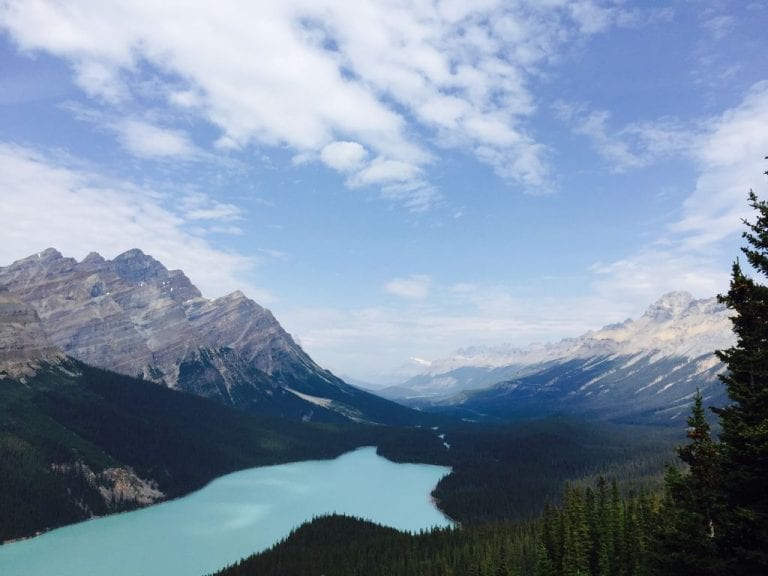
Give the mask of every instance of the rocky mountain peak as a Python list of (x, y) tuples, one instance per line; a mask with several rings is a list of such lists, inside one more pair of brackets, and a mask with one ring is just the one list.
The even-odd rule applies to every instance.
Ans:
[(91, 364), (133, 376), (140, 375), (173, 387), (179, 384), (179, 367), (203, 349), (229, 348), (264, 374), (289, 373), (297, 366), (312, 370), (318, 369), (268, 311), (238, 290), (214, 300), (206, 299), (182, 271), (168, 269), (156, 259), (138, 249), (129, 250), (108, 261), (93, 251), (81, 263), (50, 249), (0, 268), (0, 286), (6, 286), (25, 310), (37, 313), (43, 329), (52, 342), (67, 354)]
[(15, 262), (7, 268), (11, 271), (1, 283), (8, 286), (12, 283), (30, 283), (53, 274), (70, 271), (76, 266), (77, 262), (72, 258), (64, 258), (61, 253), (51, 247), (45, 250), (22, 259)]
[(643, 317), (659, 321), (666, 321), (676, 319), (682, 316), (691, 306), (695, 302), (693, 296), (689, 293), (685, 291), (674, 291), (665, 294), (648, 308), (644, 314)]
[(168, 278), (166, 286), (169, 295), (175, 300), (179, 302), (183, 302), (202, 297), (202, 295), (198, 288), (192, 284), (191, 280), (180, 270), (170, 270), (168, 274)]
[(80, 262), (79, 267), (84, 270), (93, 271), (101, 269), (106, 265), (106, 261), (99, 253), (95, 252), (91, 252)]
[(131, 249), (115, 257), (111, 262), (111, 267), (121, 279), (131, 283), (150, 282), (167, 279), (169, 275), (168, 269), (151, 256), (147, 255), (139, 249)]
[(35, 258), (40, 261), (59, 260), (63, 258), (63, 256), (58, 250), (49, 247), (36, 255), (29, 257), (33, 259)]

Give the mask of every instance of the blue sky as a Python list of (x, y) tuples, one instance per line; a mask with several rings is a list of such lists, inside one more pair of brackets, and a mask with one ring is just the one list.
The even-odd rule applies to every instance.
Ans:
[(768, 132), (768, 2), (645, 2), (582, 0), (383, 1), (299, 0), (206, 3), (0, 1), (0, 266), (50, 246), (81, 260), (92, 249), (109, 258), (134, 246), (183, 271), (211, 298), (239, 288), (272, 311), (314, 358), (341, 375), (384, 383), (413, 358), (432, 360), (463, 346), (557, 340), (634, 316), (668, 290), (687, 290), (702, 298), (726, 289), (730, 263), (736, 255), (747, 190), (764, 191)]

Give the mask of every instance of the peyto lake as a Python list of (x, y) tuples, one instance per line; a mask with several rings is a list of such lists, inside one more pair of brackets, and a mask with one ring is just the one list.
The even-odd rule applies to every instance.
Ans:
[(218, 478), (201, 490), (182, 498), (140, 510), (96, 519), (55, 530), (32, 539), (0, 546), (0, 573), (4, 576), (201, 576), (270, 546), (287, 535), (291, 529), (318, 515), (334, 512), (363, 517), (388, 526), (411, 531), (451, 524), (432, 503), (429, 494), (442, 476), (449, 472), (448, 468), (418, 464), (396, 464), (376, 455), (375, 447), (359, 449), (328, 461), (309, 461), (246, 470)]

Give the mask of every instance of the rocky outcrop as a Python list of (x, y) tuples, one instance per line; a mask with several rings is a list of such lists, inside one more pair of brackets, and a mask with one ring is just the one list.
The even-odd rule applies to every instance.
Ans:
[(0, 379), (7, 378), (19, 378), (33, 375), (42, 362), (54, 363), (59, 361), (63, 356), (59, 350), (51, 343), (41, 325), (40, 320), (35, 309), (20, 300), (6, 290), (0, 289)]
[[(139, 506), (146, 506), (164, 500), (166, 495), (158, 489), (157, 482), (140, 478), (131, 467), (112, 467), (97, 473), (81, 460), (71, 463), (51, 463), (51, 470), (59, 475), (79, 476), (89, 485), (96, 489), (103, 500), (106, 507), (110, 510), (130, 509)], [(85, 508), (84, 512), (89, 516), (93, 516), (93, 511)]]

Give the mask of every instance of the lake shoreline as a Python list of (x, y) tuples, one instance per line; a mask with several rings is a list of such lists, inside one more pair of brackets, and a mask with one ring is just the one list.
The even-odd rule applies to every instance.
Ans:
[(205, 573), (266, 549), (315, 516), (334, 513), (357, 516), (385, 526), (413, 533), (439, 526), (452, 526), (457, 524), (440, 510), (431, 494), (440, 479), (451, 472), (450, 468), (427, 464), (398, 464), (378, 455), (374, 446), (365, 446), (345, 453), (333, 459), (320, 459), (251, 468), (218, 477), (196, 492), (135, 510), (97, 517), (3, 545), (0, 549), (0, 572), (8, 576), (47, 576), (54, 565), (57, 576), (110, 574), (117, 576)]

